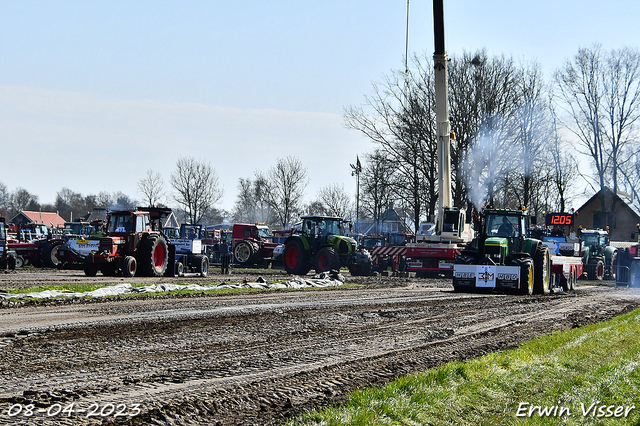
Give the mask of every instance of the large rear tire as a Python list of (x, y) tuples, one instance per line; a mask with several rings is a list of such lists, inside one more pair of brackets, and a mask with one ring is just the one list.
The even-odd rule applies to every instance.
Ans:
[(245, 240), (237, 243), (234, 249), (233, 253), (236, 261), (242, 265), (251, 265), (255, 264), (255, 257), (259, 248), (255, 244), (250, 241)]
[(301, 275), (306, 275), (309, 271), (311, 267), (308, 253), (305, 249), (301, 240), (297, 239), (293, 239), (286, 243), (284, 253), (283, 251), (284, 264), (286, 272), (290, 274)]
[(159, 277), (163, 276), (166, 270), (168, 262), (168, 248), (166, 240), (160, 236), (155, 234), (151, 234), (140, 242), (137, 258), (138, 268), (140, 275), (144, 276)]
[(340, 270), (340, 260), (339, 256), (332, 247), (322, 247), (318, 252), (316, 258), (315, 267), (316, 273), (326, 272), (333, 270)]
[(534, 264), (534, 294), (550, 294), (551, 266), (551, 261), (548, 246), (539, 243), (535, 253)]
[(57, 256), (58, 250), (63, 243), (62, 241), (54, 241), (46, 246), (43, 251), (41, 258), (44, 266), (51, 268), (55, 268), (61, 263)]

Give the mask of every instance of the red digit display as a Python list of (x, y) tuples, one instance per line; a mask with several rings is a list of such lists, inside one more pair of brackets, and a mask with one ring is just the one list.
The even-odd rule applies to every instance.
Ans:
[(552, 213), (547, 215), (547, 225), (552, 225), (569, 226), (573, 225), (573, 217), (571, 214), (561, 213)]

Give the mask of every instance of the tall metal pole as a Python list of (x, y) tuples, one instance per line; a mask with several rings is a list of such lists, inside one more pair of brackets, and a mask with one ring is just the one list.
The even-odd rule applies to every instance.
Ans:
[(433, 0), (434, 30), (434, 43), (435, 47), (434, 56), (435, 80), (435, 106), (437, 130), (438, 164), (439, 181), (438, 220), (438, 234), (442, 233), (444, 209), (452, 207), (451, 192), (451, 168), (450, 145), (450, 133), (447, 72), (448, 74), (447, 55), (445, 49), (443, 0)]
[(360, 161), (358, 156), (357, 158), (356, 164), (349, 164), (352, 168), (352, 176), (356, 176), (357, 191), (356, 200), (356, 217), (354, 227), (354, 232), (356, 232), (357, 234), (359, 215), (359, 178), (362, 168)]

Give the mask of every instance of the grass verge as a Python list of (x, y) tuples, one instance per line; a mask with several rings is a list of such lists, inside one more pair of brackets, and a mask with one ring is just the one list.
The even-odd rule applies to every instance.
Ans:
[(287, 425), (579, 425), (640, 425), (640, 308), (609, 321), (545, 336), (524, 343), (517, 349), (494, 353), (466, 362), (453, 362), (417, 375), (403, 377), (381, 388), (369, 388), (352, 392), (344, 406), (307, 413)]

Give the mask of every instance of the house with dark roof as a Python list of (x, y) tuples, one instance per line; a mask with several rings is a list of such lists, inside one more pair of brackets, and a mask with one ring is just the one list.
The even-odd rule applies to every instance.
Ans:
[(609, 225), (609, 235), (611, 241), (626, 241), (637, 242), (639, 237), (638, 232), (638, 225), (640, 222), (640, 211), (639, 200), (633, 200), (628, 194), (619, 191), (615, 194), (608, 188), (603, 188), (580, 207), (576, 210), (575, 223), (576, 227), (581, 226), (586, 229), (605, 229)]
[(405, 213), (395, 208), (393, 202), (390, 202), (387, 210), (382, 214), (378, 223), (373, 222), (368, 226), (364, 232), (366, 234), (374, 234), (378, 235), (393, 234), (413, 234), (412, 229), (407, 224), (403, 217)]
[(60, 228), (64, 228), (65, 224), (65, 220), (56, 213), (50, 212), (26, 211), (22, 211), (11, 219), (10, 223), (19, 226), (31, 223), (45, 224), (49, 227)]

